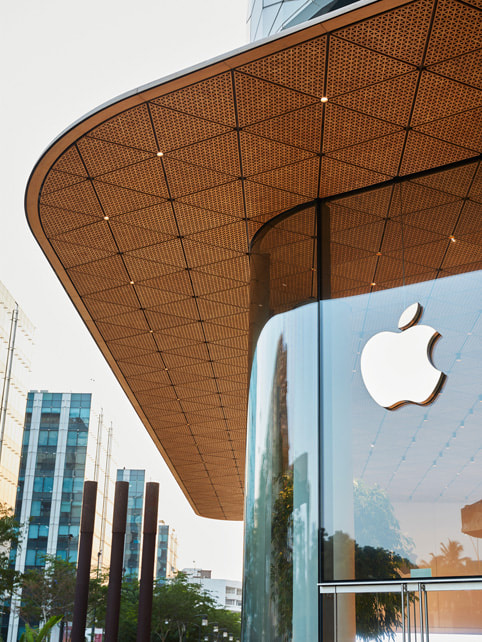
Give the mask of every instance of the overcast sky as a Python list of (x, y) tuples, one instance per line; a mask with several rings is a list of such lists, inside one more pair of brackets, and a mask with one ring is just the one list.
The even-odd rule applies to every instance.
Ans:
[(79, 2), (64, 0), (18, 0), (3, 3), (0, 12), (1, 124), (0, 187), (0, 278), (36, 326), (36, 346), (33, 358), (31, 388), (55, 391), (93, 392), (95, 405), (103, 405), (105, 418), (113, 420), (117, 439), (121, 446), (121, 466), (147, 469), (149, 480), (161, 482), (160, 517), (176, 528), (179, 540), (180, 566), (197, 566), (213, 569), (213, 576), (240, 579), (242, 559), (242, 525), (197, 518), (185, 500), (78, 315), (28, 229), (23, 208), (24, 189), (31, 169), (50, 141), (73, 122), (102, 103), (126, 91), (231, 50), (247, 42), (247, 0), (86, 0)]

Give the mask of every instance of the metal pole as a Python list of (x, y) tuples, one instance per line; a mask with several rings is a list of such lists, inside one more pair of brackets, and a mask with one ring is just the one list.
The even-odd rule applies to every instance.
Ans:
[(428, 608), (427, 593), (425, 585), (423, 585), (424, 604), (425, 618), (425, 630), (426, 638), (427, 642), (429, 641), (429, 627)]
[(117, 642), (118, 634), (123, 562), (124, 546), (127, 512), (129, 483), (124, 481), (117, 481), (115, 487), (114, 510), (112, 532), (112, 542), (107, 602), (105, 628), (105, 642)]
[(136, 642), (144, 642), (150, 640), (151, 634), (152, 600), (153, 602), (153, 582), (157, 527), (159, 492), (159, 484), (155, 482), (147, 482), (146, 487), (144, 512), (143, 545), (141, 571), (138, 613), (137, 635)]
[(5, 375), (3, 384), (1, 404), (0, 415), (1, 413), (0, 430), (0, 460), (1, 460), (3, 445), (7, 410), (10, 384), (11, 380), (12, 367), (14, 359), (14, 352), (19, 311), (18, 304), (15, 302), (15, 307), (12, 313), (12, 317), (9, 338), (7, 357), (5, 367)]
[(100, 552), (99, 565), (102, 566), (103, 555), (105, 548), (105, 535), (107, 516), (107, 507), (109, 495), (110, 479), (111, 457), (113, 433), (113, 426), (111, 422), (108, 431), (108, 436), (106, 457), (103, 492), (103, 498), (101, 520), (99, 551)]
[(420, 584), (418, 588), (420, 589), (418, 590), (419, 596), (419, 608), (420, 614), (419, 612), (420, 630), (420, 635), (422, 642), (425, 638), (424, 629), (424, 624), (423, 601), (423, 595), (424, 585)]
[(94, 468), (94, 480), (99, 481), (100, 458), (101, 456), (101, 447), (103, 427), (103, 409), (101, 408), (98, 420), (97, 440), (96, 449)]
[(71, 642), (84, 642), (85, 638), (86, 619), (87, 615), (90, 570), (95, 514), (97, 490), (97, 482), (87, 480), (84, 484), (80, 532), (80, 541), (73, 616), (73, 623), (71, 633)]

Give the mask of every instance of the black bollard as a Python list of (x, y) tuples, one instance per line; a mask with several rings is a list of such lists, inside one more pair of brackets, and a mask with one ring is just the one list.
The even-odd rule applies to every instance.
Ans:
[(106, 613), (105, 628), (105, 642), (117, 642), (118, 637), (120, 604), (123, 564), (124, 542), (125, 538), (129, 483), (125, 481), (117, 481), (115, 488), (114, 508), (112, 532), (112, 543)]
[(137, 642), (144, 642), (151, 639), (151, 624), (153, 593), (154, 562), (155, 560), (157, 527), (159, 492), (159, 484), (155, 482), (147, 482), (146, 488), (144, 512), (143, 543), (141, 571), (139, 601), (138, 609)]
[(85, 481), (83, 492), (79, 550), (74, 604), (73, 621), (71, 633), (71, 642), (84, 642), (85, 638), (86, 619), (87, 613), (90, 572), (95, 515), (97, 490), (97, 482), (93, 481)]

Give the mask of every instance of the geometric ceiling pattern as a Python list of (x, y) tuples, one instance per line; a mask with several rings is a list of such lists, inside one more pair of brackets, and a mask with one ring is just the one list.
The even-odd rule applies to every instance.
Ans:
[[(26, 193), (27, 217), (34, 234), (197, 514), (222, 519), (242, 519), (248, 350), (249, 278), (250, 241), (261, 226), (281, 212), (317, 199), (331, 200), (332, 296), (354, 295), (373, 287), (392, 287), (399, 282), (402, 244), (397, 225), (407, 215), (403, 262), (407, 278), (480, 262), (482, 178), (476, 164), (455, 166), (467, 160), (479, 161), (482, 145), (481, 0), (419, 0), (407, 3), (379, 1), (251, 47), (165, 81), (141, 88), (87, 116), (56, 140), (34, 168)], [(424, 176), (423, 171), (453, 165), (449, 179)], [(430, 261), (416, 240), (418, 234), (438, 256)], [(465, 233), (471, 240), (448, 238)], [(405, 177), (410, 183), (392, 183)]]

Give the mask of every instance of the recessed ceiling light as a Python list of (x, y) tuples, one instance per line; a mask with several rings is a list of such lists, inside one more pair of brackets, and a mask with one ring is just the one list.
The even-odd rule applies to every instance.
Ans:
[(456, 242), (456, 238), (452, 235), (450, 235), (449, 238), (451, 241), (451, 242), (455, 243)]
[(329, 99), (328, 98), (327, 96), (322, 96), (320, 100), (321, 100), (322, 103), (327, 103)]
[(159, 150), (157, 153), (158, 158), (159, 157), (162, 157), (163, 156), (163, 152)]
[(109, 220), (109, 216), (107, 215), (106, 214), (103, 218), (105, 219), (103, 220), (107, 220), (105, 221)]
[(132, 280), (131, 279), (129, 283), (132, 285), (134, 285), (134, 281)]

